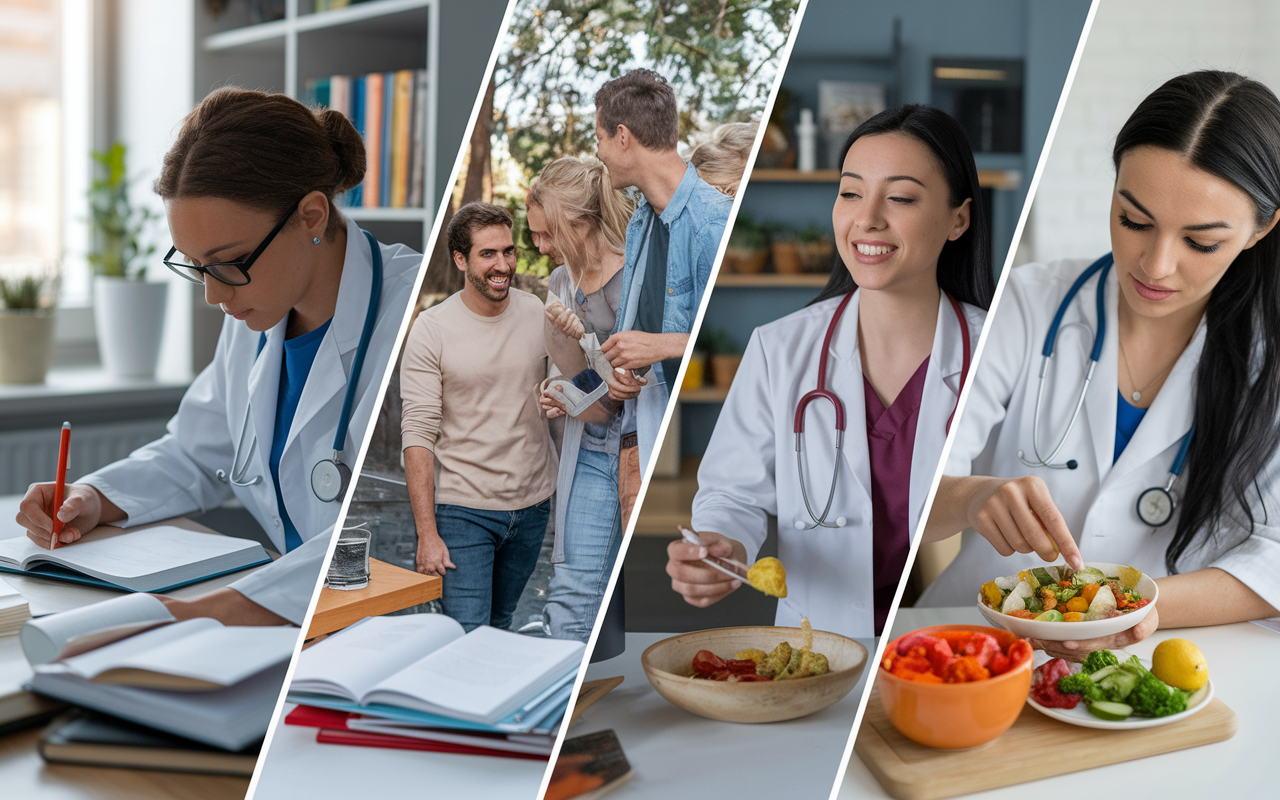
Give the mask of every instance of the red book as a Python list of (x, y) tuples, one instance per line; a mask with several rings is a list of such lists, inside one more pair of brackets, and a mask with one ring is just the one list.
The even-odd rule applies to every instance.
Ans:
[(317, 735), (317, 742), (322, 743), (351, 745), (436, 752), (467, 754), (548, 761), (547, 756), (514, 752), (503, 750), (433, 741), (424, 739), (386, 734), (322, 728)]

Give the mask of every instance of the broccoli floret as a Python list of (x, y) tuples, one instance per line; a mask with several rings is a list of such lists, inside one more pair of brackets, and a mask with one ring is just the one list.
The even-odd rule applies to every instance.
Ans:
[(1091, 674), (1104, 667), (1119, 664), (1118, 658), (1109, 650), (1098, 650), (1089, 654), (1083, 664), (1083, 672), (1087, 674)]
[(1058, 689), (1064, 694), (1081, 694), (1084, 700), (1106, 700), (1098, 684), (1094, 683), (1087, 673), (1083, 672), (1065, 676), (1059, 680)]
[(1151, 717), (1161, 717), (1186, 711), (1187, 693), (1181, 690), (1171, 688), (1155, 677), (1149, 674), (1140, 679), (1125, 701), (1132, 706), (1135, 714)]

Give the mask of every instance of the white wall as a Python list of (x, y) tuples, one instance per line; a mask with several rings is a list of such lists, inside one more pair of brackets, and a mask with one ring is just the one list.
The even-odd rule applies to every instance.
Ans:
[(168, 230), (163, 220), (163, 204), (150, 188), (182, 119), (193, 108), (193, 3), (170, 0), (115, 0), (117, 39), (115, 55), (115, 137), (129, 147), (130, 174), (138, 177), (130, 198), (137, 204), (150, 206), (162, 216), (153, 233), (157, 251), (148, 265), (148, 280), (167, 280), (171, 285), (158, 375), (179, 380), (190, 375), (192, 367), (192, 286), (159, 263), (170, 244)]
[(1237, 71), (1280, 91), (1280, 4), (1267, 0), (1217, 0), (1213, 5), (1195, 0), (1101, 0), (1094, 22), (1049, 155), (1019, 252), (1019, 261), (1098, 256), (1110, 250), (1108, 227), (1109, 206), (1114, 176), (1110, 160), (1111, 147), (1121, 126), (1142, 98), (1170, 78), (1188, 71), (1211, 68)]

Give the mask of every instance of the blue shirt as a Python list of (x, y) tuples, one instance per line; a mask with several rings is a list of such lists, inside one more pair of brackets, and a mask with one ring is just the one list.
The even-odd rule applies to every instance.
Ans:
[(1145, 415), (1147, 409), (1138, 408), (1126, 401), (1122, 393), (1117, 390), (1117, 419), (1113, 459), (1114, 464), (1128, 444)]
[(288, 514), (280, 488), (279, 464), (299, 401), (303, 392), (313, 362), (321, 342), (331, 323), (331, 318), (315, 330), (285, 341), (271, 450), (269, 464), (275, 488), (279, 510), (285, 531), (286, 553), (302, 545), (301, 538)]
[[(661, 221), (668, 225), (669, 237), (665, 299), (662, 333), (690, 333), (725, 231), (733, 200), (701, 180), (693, 166), (689, 165), (675, 193), (660, 215)], [(648, 232), (656, 214), (653, 207), (642, 199), (627, 228), (620, 302), (615, 333), (634, 328), (647, 253)], [(627, 401), (624, 413), (624, 431), (635, 430), (638, 434), (640, 464), (643, 469), (656, 445), (657, 432), (666, 408), (669, 391), (667, 384), (676, 376), (664, 376), (658, 363), (647, 374), (648, 383), (636, 400)]]

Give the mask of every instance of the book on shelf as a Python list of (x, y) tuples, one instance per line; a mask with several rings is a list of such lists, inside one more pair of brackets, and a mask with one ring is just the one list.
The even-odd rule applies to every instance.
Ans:
[(269, 562), (270, 558), (262, 546), (254, 541), (207, 532), (192, 531), (171, 525), (157, 524), (129, 530), (103, 525), (87, 533), (77, 542), (51, 550), (38, 546), (25, 536), (0, 540), (0, 570), (135, 592), (160, 592)]
[(264, 735), (300, 630), (294, 626), (256, 627), (225, 626), (210, 618), (176, 621), (156, 597), (135, 593), (27, 622), (20, 637), (33, 673), (25, 687), (40, 694), (228, 750), (239, 750)]
[[(467, 634), (454, 619), (438, 614), (369, 618), (301, 652), (289, 692), (296, 702), (387, 717), (387, 708), (410, 712), (401, 719), (452, 728), (468, 722), (473, 729), (528, 732), (559, 710), (561, 717), (585, 650), (582, 642), (531, 637), (482, 625)], [(317, 703), (314, 698), (339, 702)]]
[(304, 103), (313, 106), (326, 106), (346, 115), (366, 144), (366, 176), (361, 185), (348, 192), (341, 202), (348, 207), (387, 208), (422, 208), (425, 196), (424, 175), (426, 159), (426, 113), (428, 98), (428, 83), (426, 69), (406, 70), (353, 76), (340, 75), (308, 79), (304, 85)]
[(46, 762), (95, 766), (120, 767), (242, 776), (251, 776), (259, 754), (261, 741), (254, 742), (239, 751), (232, 752), (89, 711), (73, 710), (54, 720), (42, 734), (38, 747), (40, 755)]
[(494, 732), (467, 732), (395, 722), (353, 713), (299, 705), (285, 717), (285, 724), (319, 729), (321, 734), (355, 734), (358, 741), (338, 742), (410, 749), (430, 749), (436, 751), (546, 760), (551, 754), (555, 739), (552, 735), (505, 734)]
[(31, 618), (28, 602), (19, 592), (0, 577), (0, 636), (15, 635), (25, 622)]

